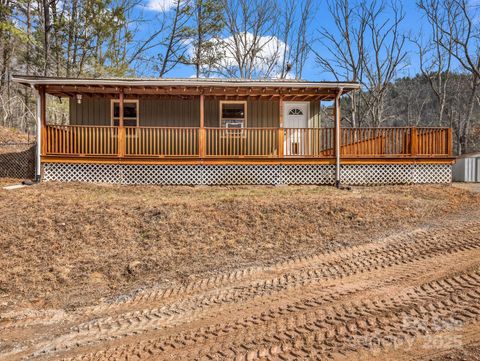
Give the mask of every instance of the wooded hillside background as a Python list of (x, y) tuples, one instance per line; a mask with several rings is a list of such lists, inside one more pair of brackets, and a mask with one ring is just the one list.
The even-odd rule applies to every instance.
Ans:
[[(345, 126), (359, 127), (406, 126), (450, 126), (454, 129), (455, 149), (458, 154), (480, 150), (480, 17), (478, 2), (470, 0), (418, 0), (416, 7), (419, 18), (428, 28), (405, 29), (405, 13), (403, 1), (360, 0), (71, 0), (0, 0), (0, 125), (34, 133), (35, 91), (10, 82), (12, 74), (83, 77), (136, 76), (175, 77), (189, 69), (195, 77), (279, 78), (303, 78), (307, 68), (313, 68), (327, 80), (348, 80), (361, 82), (362, 91), (342, 98), (342, 121)], [(406, 76), (405, 68), (417, 63), (414, 76)], [(157, 16), (146, 18), (142, 9), (155, 9)], [(59, 115), (64, 106), (59, 102)], [(324, 18), (331, 20), (326, 27)]]

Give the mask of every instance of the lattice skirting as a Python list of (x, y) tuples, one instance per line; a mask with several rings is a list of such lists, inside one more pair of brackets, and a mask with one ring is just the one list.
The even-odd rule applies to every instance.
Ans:
[[(131, 184), (195, 185), (213, 185), (308, 184), (333, 184), (335, 180), (335, 165), (148, 165), (47, 163), (43, 165), (44, 181), (74, 181), (104, 183)], [(450, 164), (387, 164), (375, 165), (342, 165), (341, 179), (343, 184), (356, 185), (385, 184), (434, 183), (450, 183), (452, 178), (452, 169)]]

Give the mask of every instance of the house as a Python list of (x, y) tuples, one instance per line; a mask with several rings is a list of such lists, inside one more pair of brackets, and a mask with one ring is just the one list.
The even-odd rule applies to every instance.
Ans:
[[(183, 79), (76, 79), (16, 75), (13, 81), (37, 89), (38, 131), (37, 176), (45, 180), (104, 182), (134, 184), (314, 184), (443, 183), (450, 182), (452, 174), (452, 131), (447, 128), (341, 128), (340, 96), (359, 89), (359, 84), (350, 82), (320, 82), (285, 80)], [(49, 120), (46, 95), (69, 99), (69, 124), (54, 124)], [(321, 113), (321, 101), (333, 101), (334, 126), (327, 127)]]

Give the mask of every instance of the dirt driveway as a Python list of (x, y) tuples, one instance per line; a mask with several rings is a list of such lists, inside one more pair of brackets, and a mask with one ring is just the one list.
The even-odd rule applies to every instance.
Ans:
[(307, 257), (296, 257), (267, 266), (248, 267), (195, 280), (182, 286), (170, 288), (150, 288), (129, 297), (71, 310), (27, 310), (2, 313), (0, 360), (29, 359), (122, 360), (289, 360), (322, 359), (349, 360), (358, 359), (399, 360), (424, 359), (478, 359), (480, 333), (480, 210), (450, 216), (439, 222), (433, 222), (409, 231), (332, 251), (320, 251)]

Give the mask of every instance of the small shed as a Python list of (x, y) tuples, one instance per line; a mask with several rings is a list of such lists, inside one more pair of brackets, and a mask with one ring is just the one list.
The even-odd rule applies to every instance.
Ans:
[(465, 154), (458, 157), (453, 167), (453, 181), (458, 182), (480, 182), (480, 151), (475, 153)]

